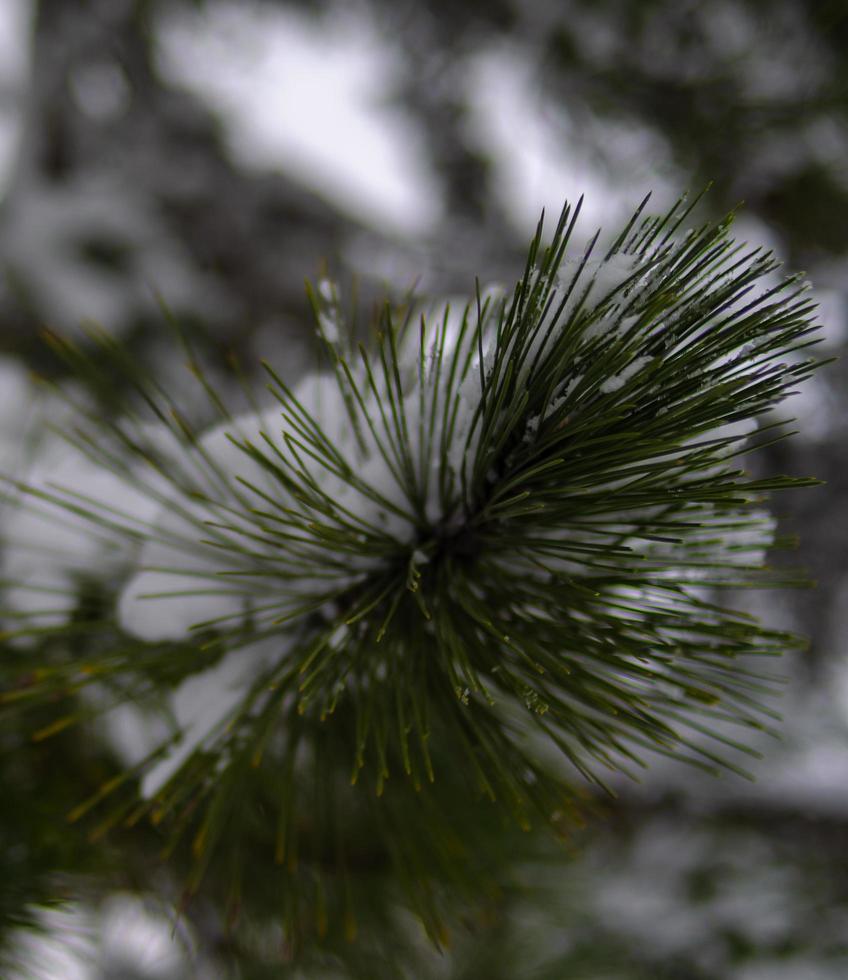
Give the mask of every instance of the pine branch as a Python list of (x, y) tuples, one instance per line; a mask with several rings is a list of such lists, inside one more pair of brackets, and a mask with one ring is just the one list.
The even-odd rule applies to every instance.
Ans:
[[(486, 796), (523, 826), (577, 820), (583, 793), (570, 785), (578, 776), (604, 789), (603, 770), (638, 771), (647, 752), (671, 755), (712, 771), (741, 768), (729, 752), (747, 751), (728, 729), (769, 729), (779, 680), (761, 664), (801, 642), (729, 606), (730, 589), (795, 585), (798, 579), (763, 564), (775, 530), (763, 504), (772, 491), (814, 483), (787, 477), (750, 478), (739, 465), (755, 430), (780, 438), (769, 413), (815, 369), (813, 305), (797, 276), (771, 286), (776, 260), (732, 242), (728, 220), (679, 233), (691, 210), (682, 199), (664, 216), (642, 218), (643, 204), (604, 254), (594, 238), (580, 256), (570, 257), (579, 208), (565, 207), (548, 245), (540, 221), (523, 274), (510, 295), (480, 290), (465, 309), (385, 308), (372, 346), (355, 348), (346, 332), (337, 288), (323, 281), (309, 293), (331, 370), (289, 386), (266, 364), (273, 406), (238, 416), (190, 356), (191, 371), (219, 422), (199, 432), (179, 403), (102, 334), (92, 336), (97, 358), (55, 337), (52, 342), (93, 391), (127, 391), (126, 411), (115, 421), (88, 410), (66, 435), (84, 476), (107, 473), (108, 495), (56, 483), (18, 484), (30, 520), (59, 516), (87, 542), (107, 537), (123, 562), (124, 576), (99, 576), (105, 611), (74, 641), (74, 623), (27, 626), (21, 590), (46, 588), (14, 574), (16, 547), (7, 548), (11, 636), (60, 648), (34, 680), (3, 695), (8, 707), (79, 693), (93, 677), (162, 695), (170, 664), (189, 665), (168, 697), (182, 744), (158, 743), (141, 752), (130, 773), (141, 778), (141, 802), (116, 808), (117, 820), (151, 818), (194, 841), (191, 890), (250, 823), (243, 801), (260, 800), (273, 831), (267, 845), (288, 869), (289, 929), (300, 930), (297, 828), (328, 825), (366, 796), (369, 825), (437, 942), (441, 933), (439, 903), (418, 883), (433, 880), (454, 889), (457, 860), (478, 872), (473, 835), (457, 840), (451, 826)], [(345, 829), (336, 827), (332, 867), (345, 867)], [(90, 803), (126, 789), (118, 778)]]

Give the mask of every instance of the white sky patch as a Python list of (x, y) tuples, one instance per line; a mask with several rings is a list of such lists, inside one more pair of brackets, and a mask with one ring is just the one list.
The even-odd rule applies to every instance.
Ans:
[(791, 426), (793, 430), (797, 427), (807, 442), (817, 442), (827, 439), (838, 420), (838, 406), (821, 378), (814, 375), (800, 385), (780, 403), (776, 410), (777, 417), (784, 419), (793, 419), (798, 423)]
[[(796, 420), (804, 438), (810, 443), (828, 438), (838, 417), (837, 406), (825, 380), (820, 374), (814, 374), (796, 388), (776, 407), (776, 417)], [(809, 352), (811, 356), (825, 356), (839, 347), (844, 340), (846, 332), (845, 298), (842, 292), (834, 289), (817, 287), (814, 282), (811, 297), (819, 305), (815, 318), (823, 326), (819, 335), (823, 343)], [(743, 210), (734, 220), (732, 232), (734, 238), (746, 244), (746, 252), (756, 248), (773, 253), (778, 260), (785, 261), (785, 247), (776, 232), (756, 216)], [(751, 301), (754, 295), (775, 286), (791, 274), (792, 269), (782, 266), (761, 279), (756, 290), (737, 300), (734, 305), (741, 308)], [(832, 276), (833, 268), (826, 272), (826, 280)]]
[(30, 68), (31, 55), (29, 42), (33, 16), (33, 5), (31, 0), (0, 0), (0, 198), (4, 197), (12, 172), (15, 158), (19, 149), (22, 132), (22, 98)]
[(32, 0), (0, 0), (0, 79), (0, 85), (19, 84), (29, 69), (30, 53), (27, 46), (23, 41), (31, 27), (33, 8)]
[[(746, 252), (759, 248), (762, 253), (771, 252), (781, 262), (785, 262), (785, 251), (783, 243), (778, 234), (767, 224), (755, 215), (743, 210), (734, 217), (731, 234), (735, 241), (746, 244)], [(782, 267), (759, 281), (759, 288), (775, 285), (789, 274), (789, 270)]]
[(822, 328), (822, 350), (828, 353), (835, 351), (842, 347), (848, 338), (848, 304), (845, 292), (834, 289), (817, 287), (814, 291), (814, 297), (818, 304), (817, 316)]
[(240, 165), (261, 169), (281, 169), (371, 225), (404, 234), (426, 233), (439, 217), (440, 205), (434, 181), (422, 164), (421, 138), (415, 128), (385, 103), (386, 94), (392, 90), (395, 71), (390, 47), (371, 23), (348, 8), (337, 10), (330, 19), (314, 21), (293, 11), (255, 3), (216, 2), (203, 13), (173, 12), (164, 18), (159, 30), (160, 68), (165, 77), (204, 98), (224, 119), (230, 152)]
[[(0, 357), (0, 475), (14, 477), (19, 476), (23, 461), (27, 421), (32, 412), (36, 395), (26, 370), (19, 361), (6, 357)], [(5, 498), (10, 489), (5, 483), (0, 483), (0, 501)]]
[[(542, 208), (555, 221), (565, 200), (575, 203), (581, 194), (585, 194), (584, 215), (588, 226), (603, 225), (609, 229), (625, 220), (644, 194), (654, 190), (660, 207), (677, 195), (668, 175), (671, 169), (668, 152), (657, 135), (622, 123), (593, 123), (590, 138), (582, 121), (578, 130), (566, 107), (550, 102), (543, 97), (530, 60), (517, 46), (501, 46), (490, 48), (472, 61), (468, 77), (468, 95), (472, 113), (472, 135), (493, 158), (499, 193), (516, 226), (523, 229), (536, 221)], [(614, 172), (590, 150), (593, 145), (605, 145), (620, 172)]]

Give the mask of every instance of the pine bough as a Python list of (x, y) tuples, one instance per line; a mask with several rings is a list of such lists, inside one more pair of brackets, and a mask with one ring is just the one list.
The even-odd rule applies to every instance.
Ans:
[[(371, 345), (353, 348), (336, 287), (324, 280), (311, 292), (326, 366), (290, 387), (266, 364), (272, 401), (235, 415), (202, 371), (194, 372), (219, 421), (198, 432), (177, 399), (136, 368), (123, 350), (101, 334), (96, 355), (53, 337), (54, 344), (95, 395), (127, 391), (123, 412), (113, 419), (82, 404), (66, 429), (63, 461), (17, 485), (18, 509), (6, 523), (6, 626), (9, 643), (50, 652), (4, 696), (7, 711), (67, 697), (71, 707), (38, 733), (40, 738), (122, 701), (142, 732), (146, 704), (162, 708), (172, 727), (162, 737), (140, 736), (126, 768), (72, 815), (80, 816), (110, 798), (98, 831), (148, 815), (194, 845), (193, 889), (212, 860), (242, 836), (263, 839), (286, 869), (297, 902), (297, 852), (318, 823), (341, 868), (351, 825), (377, 838), (437, 938), (437, 903), (420, 882), (474, 859), (475, 840), (456, 840), (458, 820), (488, 797), (521, 824), (567, 825), (587, 795), (575, 775), (603, 787), (602, 771), (638, 768), (649, 750), (710, 767), (734, 764), (732, 730), (767, 727), (775, 678), (761, 665), (797, 642), (726, 602), (740, 588), (792, 584), (763, 563), (775, 529), (762, 503), (769, 492), (814, 481), (750, 477), (738, 464), (742, 453), (785, 433), (770, 412), (814, 368), (812, 305), (799, 278), (774, 281), (775, 259), (732, 242), (728, 221), (680, 232), (691, 210), (681, 201), (665, 216), (644, 219), (641, 208), (603, 255), (595, 239), (573, 258), (569, 247), (579, 210), (566, 207), (546, 248), (541, 223), (514, 291), (479, 288), (466, 309), (387, 305)], [(83, 586), (101, 597), (94, 613), (79, 614)]]

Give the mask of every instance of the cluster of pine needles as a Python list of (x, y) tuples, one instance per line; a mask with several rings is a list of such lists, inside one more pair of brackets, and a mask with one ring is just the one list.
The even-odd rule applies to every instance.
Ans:
[[(644, 203), (609, 247), (572, 245), (580, 207), (565, 207), (547, 246), (541, 221), (516, 287), (501, 295), (479, 288), (466, 309), (424, 315), (416, 302), (385, 306), (370, 345), (356, 345), (343, 329), (336, 289), (311, 290), (329, 379), (341, 393), (357, 457), (379, 454), (382, 482), (377, 486), (271, 366), (265, 366), (283, 437), (251, 439), (189, 352), (191, 370), (250, 473), (262, 471), (261, 484), (220, 465), (215, 479), (192, 485), (187, 469), (217, 470), (181, 405), (104, 333), (85, 346), (53, 337), (53, 344), (93, 393), (128, 392), (123, 413), (111, 418), (85, 409), (65, 436), (88, 459), (131, 476), (143, 463), (172, 482), (174, 500), (191, 497), (197, 548), (217, 548), (221, 567), (196, 589), (212, 591), (234, 581), (254, 597), (250, 616), (202, 622), (186, 641), (145, 643), (122, 632), (109, 582), (100, 582), (96, 609), (38, 637), (44, 661), (2, 696), (6, 711), (69, 698), (73, 707), (39, 730), (39, 738), (91, 716), (93, 707), (74, 698), (90, 683), (136, 702), (152, 699), (227, 652), (280, 638), (281, 657), (258, 673), (237, 710), (154, 795), (141, 801), (131, 788), (169, 745), (107, 782), (71, 816), (104, 813), (93, 835), (149, 817), (167, 832), (168, 850), (190, 856), (189, 891), (223, 867), (237, 869), (244, 847), (266, 847), (283, 881), (288, 932), (302, 933), (305, 917), (325, 930), (329, 904), (352, 933), (351, 870), (386, 866), (407, 891), (435, 941), (442, 939), (440, 901), (471, 889), (506, 832), (502, 821), (567, 829), (609, 772), (637, 773), (651, 752), (669, 755), (712, 770), (739, 767), (746, 731), (767, 729), (775, 722), (772, 658), (797, 644), (795, 637), (765, 627), (731, 601), (744, 589), (797, 584), (762, 562), (773, 535), (762, 505), (771, 492), (814, 482), (786, 477), (752, 478), (740, 464), (741, 455), (788, 433), (772, 411), (815, 368), (813, 305), (799, 277), (775, 280), (776, 259), (729, 238), (730, 219), (681, 232), (692, 208), (683, 200), (660, 217), (643, 217)], [(119, 501), (108, 513), (57, 489), (49, 498), (98, 530), (143, 541), (146, 531), (123, 517)], [(165, 427), (186, 452), (182, 470), (138, 439), (139, 418)], [(329, 494), (324, 476), (351, 484), (355, 497)], [(247, 889), (234, 869), (227, 879), (234, 906)], [(294, 585), (299, 577), (315, 583), (310, 592)]]

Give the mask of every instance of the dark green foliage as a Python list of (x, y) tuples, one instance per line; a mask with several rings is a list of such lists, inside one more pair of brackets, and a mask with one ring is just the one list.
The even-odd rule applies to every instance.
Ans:
[[(5, 700), (14, 706), (75, 694), (93, 679), (137, 701), (162, 699), (181, 676), (258, 642), (278, 642), (279, 656), (258, 667), (235, 710), (148, 799), (134, 801), (134, 780), (171, 749), (165, 742), (136, 768), (109, 780), (71, 816), (102, 812), (95, 833), (150, 817), (169, 838), (167, 853), (190, 861), (186, 895), (221, 887), (233, 915), (276, 890), (287, 942), (294, 951), (323, 936), (325, 945), (351, 934), (375, 875), (382, 881), (369, 935), (388, 942), (393, 904), (401, 893), (438, 944), (459, 903), (471, 906), (495, 886), (506, 815), (519, 826), (548, 825), (561, 834), (580, 819), (589, 797), (572, 785), (579, 775), (603, 788), (602, 770), (638, 770), (646, 751), (672, 755), (708, 769), (737, 766), (726, 750), (748, 751), (733, 729), (767, 729), (775, 679), (760, 663), (798, 643), (721, 600), (721, 589), (792, 584), (793, 578), (762, 565), (773, 536), (761, 504), (772, 490), (811, 483), (786, 477), (750, 478), (738, 464), (750, 428), (814, 369), (812, 307), (798, 278), (774, 282), (775, 260), (732, 243), (728, 221), (683, 231), (691, 210), (682, 201), (662, 217), (642, 218), (642, 207), (602, 254), (595, 241), (571, 259), (578, 209), (565, 208), (548, 246), (539, 223), (523, 275), (509, 296), (479, 295), (464, 313), (418, 318), (407, 308), (381, 317), (373, 350), (356, 353), (341, 335), (337, 295), (325, 287), (312, 294), (333, 372), (317, 384), (338, 385), (351, 442), (338, 441), (339, 421), (316, 417), (268, 365), (277, 410), (245, 425), (193, 361), (191, 369), (229, 435), (229, 458), (217, 457), (174, 397), (101, 334), (96, 358), (64, 340), (53, 343), (81, 378), (129, 394), (123, 416), (106, 423), (95, 410), (67, 434), (83, 459), (130, 479), (149, 466), (171, 485), (157, 497), (185, 523), (181, 531), (155, 524), (142, 533), (117, 503), (106, 510), (72, 491), (31, 491), (84, 521), (136, 540), (163, 537), (186, 555), (184, 602), (238, 588), (250, 611), (202, 619), (184, 643), (142, 643), (123, 635), (102, 595), (70, 624), (46, 630), (67, 639), (82, 629), (82, 655), (55, 659)], [(181, 449), (178, 459), (139, 439), (138, 415), (152, 417)], [(243, 881), (241, 854), (267, 852), (268, 868)], [(94, 713), (78, 706), (57, 717), (56, 730)], [(211, 553), (218, 565), (198, 572), (197, 559)], [(783, 433), (768, 422), (760, 442)]]

